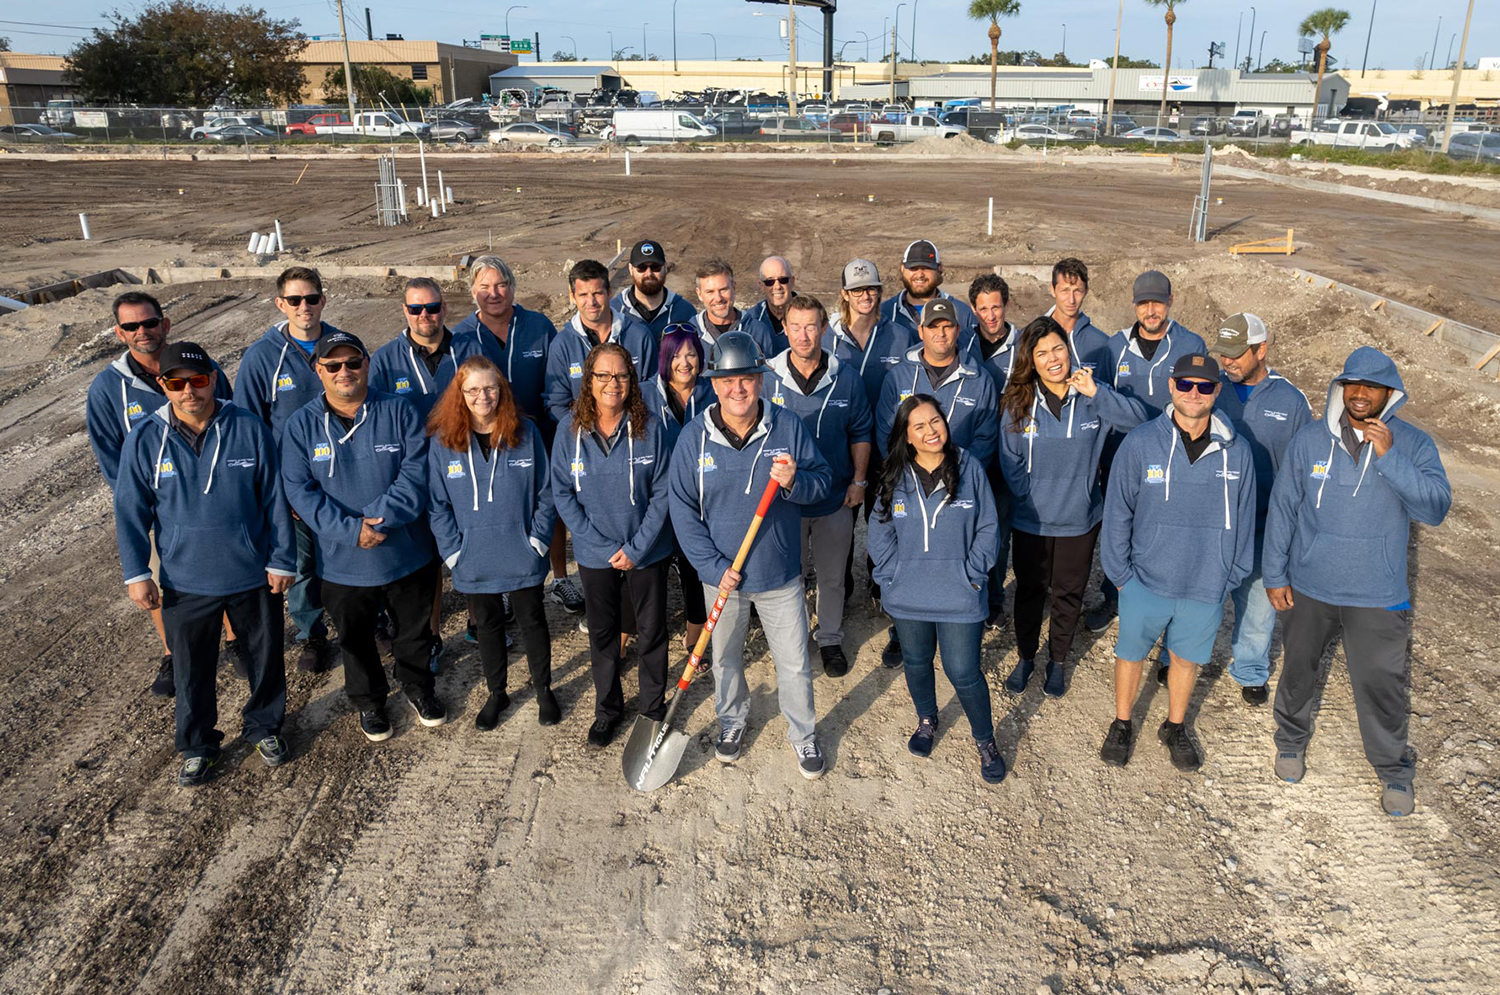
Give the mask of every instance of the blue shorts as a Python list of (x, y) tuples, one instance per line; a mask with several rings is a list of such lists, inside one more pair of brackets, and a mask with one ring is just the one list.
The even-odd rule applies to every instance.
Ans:
[(1119, 625), (1115, 654), (1123, 661), (1143, 661), (1164, 631), (1163, 646), (1185, 662), (1201, 665), (1208, 664), (1223, 614), (1223, 601), (1216, 603), (1161, 597), (1150, 591), (1136, 578), (1132, 578), (1119, 593)]

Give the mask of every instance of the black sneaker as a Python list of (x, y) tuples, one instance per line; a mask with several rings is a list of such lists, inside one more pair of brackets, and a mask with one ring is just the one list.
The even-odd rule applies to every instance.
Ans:
[(385, 706), (382, 704), (360, 711), (360, 724), (362, 732), (369, 741), (376, 742), (387, 740), (392, 736), (392, 729), (387, 716)]
[(590, 746), (597, 749), (601, 749), (607, 746), (612, 740), (619, 722), (619, 718), (596, 718), (589, 730), (587, 736), (587, 741)]
[(177, 780), (178, 786), (195, 787), (204, 784), (214, 776), (219, 758), (216, 753), (207, 756), (191, 757), (185, 759), (178, 773)]
[(1266, 704), (1269, 699), (1269, 689), (1267, 684), (1251, 686), (1245, 686), (1241, 688), (1242, 698), (1245, 703), (1254, 706), (1260, 706)]
[(1020, 659), (1011, 673), (1005, 680), (1004, 685), (1007, 691), (1013, 694), (1020, 694), (1024, 692), (1034, 671), (1034, 659)]
[(810, 780), (819, 778), (826, 772), (826, 764), (824, 756), (816, 740), (794, 747), (798, 760), (799, 771), (803, 777)]
[(895, 628), (891, 627), (889, 631), (889, 641), (882, 651), (881, 659), (884, 667), (892, 669), (902, 667), (904, 663), (900, 641)]
[(224, 649), (229, 655), (231, 664), (236, 674), (240, 679), (248, 681), (250, 677), (249, 660), (249, 654), (242, 640), (238, 639), (225, 641)]
[(845, 676), (849, 670), (849, 663), (841, 647), (836, 645), (820, 646), (819, 650), (825, 673), (829, 676), (834, 678)]
[(1006, 626), (1008, 621), (1008, 617), (1004, 604), (999, 604), (991, 607), (989, 615), (985, 623), (985, 627), (990, 630), (1003, 630)]
[(1064, 696), (1067, 690), (1066, 679), (1066, 668), (1065, 663), (1049, 662), (1046, 669), (1046, 676), (1043, 690), (1047, 697), (1060, 698)]
[(320, 673), (331, 669), (333, 661), (333, 649), (326, 637), (314, 635), (303, 642), (297, 664), (297, 670), (307, 673)]
[(996, 784), (1001, 783), (1007, 775), (1008, 767), (993, 738), (977, 744), (982, 777), (987, 783)]
[(261, 760), (269, 767), (278, 767), (290, 760), (290, 749), (284, 738), (274, 733), (257, 741), (255, 745), (255, 749)]
[(922, 758), (929, 757), (933, 749), (938, 720), (938, 716), (923, 716), (919, 718), (918, 725), (908, 742), (908, 750), (912, 755)]
[(175, 682), (172, 656), (169, 654), (162, 657), (155, 677), (150, 687), (150, 694), (159, 697), (175, 697)]
[(440, 662), (444, 649), (444, 644), (440, 637), (434, 636), (430, 644), (428, 665), (430, 673), (435, 675), (439, 673), (440, 666)]
[(728, 764), (733, 763), (739, 759), (745, 732), (744, 727), (720, 732), (715, 749), (715, 756), (720, 762)]
[(1089, 631), (1095, 633), (1101, 632), (1107, 629), (1118, 613), (1118, 599), (1107, 599), (1096, 608), (1085, 615), (1084, 624)]
[(448, 716), (444, 706), (431, 689), (414, 689), (406, 690), (407, 700), (414, 708), (422, 725), (429, 727), (442, 726), (447, 720)]
[(1187, 772), (1199, 770), (1202, 763), (1202, 756), (1185, 725), (1168, 721), (1162, 723), (1158, 735), (1159, 740), (1167, 746), (1171, 761), (1177, 769)]
[(585, 602), (581, 591), (577, 584), (566, 578), (555, 580), (551, 587), (550, 596), (570, 614), (582, 614), (585, 607)]
[(475, 724), (477, 729), (484, 731), (490, 731), (497, 727), (500, 715), (511, 703), (508, 695), (504, 690), (491, 692), (476, 717)]
[(1129, 720), (1116, 719), (1112, 722), (1100, 752), (1102, 761), (1111, 766), (1124, 767), (1129, 761), (1135, 737), (1133, 726)]
[(561, 717), (560, 706), (551, 688), (544, 687), (537, 690), (538, 712), (538, 721), (540, 726), (553, 726), (559, 724)]

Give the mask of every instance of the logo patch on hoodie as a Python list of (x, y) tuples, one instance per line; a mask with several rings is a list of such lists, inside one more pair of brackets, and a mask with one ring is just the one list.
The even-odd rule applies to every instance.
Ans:
[(397, 443), (385, 443), (373, 445), (375, 453), (384, 453), (399, 454), (402, 450), (401, 444)]
[(466, 474), (462, 460), (458, 459), (451, 459), (447, 466), (447, 479), (453, 479), (464, 478)]
[(319, 443), (313, 447), (311, 459), (314, 462), (320, 462), (332, 460), (331, 446), (327, 443)]
[(1329, 476), (1329, 463), (1326, 461), (1314, 461), (1312, 468), (1311, 476), (1313, 479), (1326, 480)]
[(716, 464), (712, 455), (706, 452), (699, 455), (698, 466), (700, 472), (707, 472), (717, 470)]
[(539, 348), (533, 350), (521, 352), (521, 356), (524, 358), (541, 358), (544, 354), (544, 350)]
[(174, 464), (170, 458), (164, 458), (159, 464), (157, 468), (157, 475), (161, 478), (167, 478), (176, 476), (175, 468)]
[(1288, 420), (1288, 414), (1285, 412), (1274, 411), (1267, 409), (1263, 409), (1263, 416), (1281, 422)]
[(275, 388), (277, 392), (282, 392), (294, 390), (296, 386), (294, 379), (290, 374), (279, 374)]
[(654, 464), (656, 459), (655, 455), (645, 455), (632, 458), (628, 461), (631, 465), (644, 466), (650, 466)]
[(1216, 473), (1216, 477), (1230, 481), (1235, 481), (1239, 480), (1241, 475), (1239, 471), (1233, 470), (1225, 470), (1221, 468)]
[(587, 475), (585, 461), (581, 458), (576, 458), (570, 462), (570, 472), (575, 478)]
[(572, 379), (581, 379), (582, 375), (582, 363), (571, 363), (569, 369), (569, 377)]
[(145, 413), (140, 403), (132, 400), (127, 405), (125, 409), (125, 414), (128, 420), (133, 421), (137, 420), (142, 417)]
[(1100, 425), (1100, 421), (1097, 419), (1094, 420), (1082, 422), (1079, 426), (1080, 431), (1090, 431), (1099, 429)]
[(255, 458), (235, 458), (226, 460), (226, 466), (237, 468), (253, 468), (256, 464)]
[(507, 461), (507, 467), (524, 468), (531, 468), (533, 465), (533, 460), (528, 457), (523, 459), (512, 459)]
[(1149, 484), (1163, 484), (1165, 481), (1165, 474), (1163, 466), (1158, 464), (1147, 465), (1145, 478), (1145, 482)]
[(411, 391), (411, 384), (408, 377), (402, 376), (395, 381), (394, 390), (397, 393), (406, 393)]
[(778, 389), (771, 399), (773, 403), (779, 406), (785, 406), (785, 399), (778, 386)]
[(892, 513), (893, 518), (905, 518), (907, 515), (904, 502), (898, 500), (893, 502)]
[(1128, 361), (1125, 361), (1120, 364), (1117, 371), (1119, 377), (1127, 377), (1131, 375), (1130, 365)]

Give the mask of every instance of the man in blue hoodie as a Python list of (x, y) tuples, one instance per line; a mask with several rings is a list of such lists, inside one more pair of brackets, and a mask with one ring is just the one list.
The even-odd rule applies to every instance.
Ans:
[(415, 406), (424, 424), (441, 395), (456, 374), (458, 365), (471, 356), (484, 354), (478, 335), (458, 337), (445, 326), (446, 307), (441, 286), (429, 277), (417, 277), (408, 281), (403, 292), (404, 327), (396, 337), (377, 350), (371, 358), (370, 385), (373, 389), (403, 397)]
[(639, 381), (643, 383), (656, 374), (658, 347), (649, 329), (634, 317), (610, 309), (609, 274), (602, 264), (594, 260), (583, 260), (573, 266), (568, 275), (569, 301), (576, 313), (562, 328), (549, 350), (545, 393), (545, 401), (554, 423), (559, 424), (568, 417), (572, 403), (581, 391), (584, 361), (594, 347), (606, 341), (618, 342), (631, 355)]
[(1176, 360), (1169, 389), (1171, 401), (1164, 413), (1130, 431), (1118, 451), (1106, 497), (1101, 556), (1106, 574), (1120, 587), (1120, 626), (1115, 652), (1116, 714), (1100, 754), (1105, 763), (1120, 767), (1128, 763), (1135, 736), (1131, 717), (1146, 656), (1161, 637), (1171, 663), (1168, 679), (1168, 714), (1158, 733), (1177, 769), (1191, 771), (1201, 767), (1202, 756), (1186, 725), (1186, 714), (1199, 669), (1209, 662), (1227, 594), (1252, 571), (1255, 497), (1254, 460), (1247, 446), (1238, 440), (1229, 421), (1212, 413), (1221, 371), (1213, 358), (1191, 353)]
[(1109, 340), (1081, 308), (1089, 290), (1088, 268), (1080, 259), (1069, 257), (1061, 260), (1053, 266), (1050, 288), (1054, 303), (1045, 314), (1057, 321), (1066, 335), (1074, 368), (1088, 367), (1097, 381), (1114, 383), (1106, 373), (1110, 359)]
[(383, 601), (393, 622), (394, 673), (423, 726), (445, 723), (446, 711), (436, 696), (429, 658), (433, 638), (429, 620), (441, 570), (425, 514), (427, 498), (427, 435), (414, 407), (396, 396), (368, 389), (368, 354), (358, 337), (336, 330), (320, 337), (315, 355), (317, 373), (326, 392), (291, 416), (282, 441), (282, 482), (293, 511), (311, 528), (317, 539), (316, 564), (328, 609), (339, 631), (348, 697), (360, 713), (361, 730), (370, 741), (385, 741), (393, 734), (385, 706), (389, 686), (375, 645), (374, 622)]
[[(709, 373), (718, 401), (683, 428), (672, 457), (669, 482), (671, 520), (684, 553), (703, 580), (705, 599), (714, 600), (722, 590), (729, 595), (712, 635), (715, 704), (720, 726), (715, 755), (723, 763), (733, 763), (739, 757), (751, 708), (743, 657), (751, 605), (757, 609), (775, 667), (779, 703), (802, 776), (811, 779), (823, 776), (826, 761), (817, 741), (801, 552), (803, 508), (815, 505), (829, 495), (831, 471), (801, 419), (762, 398), (764, 374), (771, 372), (748, 333), (725, 333), (711, 350)], [(733, 561), (770, 478), (779, 482), (781, 499), (772, 503), (741, 571), (733, 570)]]
[(724, 259), (712, 258), (699, 267), (695, 275), (695, 291), (702, 308), (692, 320), (705, 347), (711, 347), (720, 337), (733, 331), (742, 331), (750, 335), (764, 357), (775, 353), (770, 324), (763, 321), (749, 321), (746, 312), (739, 309), (735, 302), (736, 282), (732, 267)]
[[(294, 265), (278, 275), (274, 304), (284, 317), (247, 348), (239, 366), (234, 397), (237, 407), (250, 411), (270, 427), (279, 447), (291, 415), (323, 394), (314, 363), (313, 352), (321, 336), (338, 330), (321, 319), (328, 299), (318, 270)], [(286, 594), (287, 610), (303, 646), (296, 668), (308, 672), (321, 672), (332, 665), (333, 657), (323, 617), (323, 604), (315, 565), (316, 545), (312, 532), (303, 521), (294, 517), (297, 548), (296, 578)]]
[(1383, 783), (1381, 806), (1389, 816), (1409, 815), (1414, 810), (1414, 760), (1407, 748), (1409, 693), (1407, 649), (1412, 608), (1407, 561), (1411, 521), (1439, 526), (1452, 504), (1451, 490), (1436, 446), (1426, 433), (1396, 416), (1407, 396), (1394, 362), (1379, 350), (1364, 345), (1352, 352), (1330, 387), (1323, 419), (1300, 430), (1288, 446), (1270, 496), (1263, 552), (1264, 581), (1271, 604), (1284, 615), (1284, 659), (1274, 702), (1277, 776), (1294, 783), (1305, 775), (1305, 755), (1321, 695), (1320, 662), (1327, 643), (1341, 633), (1365, 754)]
[(944, 277), (944, 268), (935, 244), (924, 238), (909, 243), (903, 253), (900, 269), (903, 292), (883, 302), (881, 309), (881, 322), (893, 322), (903, 327), (913, 340), (918, 338), (923, 308), (934, 300), (947, 300), (953, 307), (958, 327), (958, 345), (960, 352), (967, 354), (973, 342), (977, 321), (969, 304), (941, 289)]
[(759, 281), (763, 289), (763, 299), (745, 309), (742, 321), (743, 330), (750, 331), (757, 341), (770, 341), (768, 356), (778, 355), (789, 346), (784, 326), (789, 301), (797, 294), (795, 277), (788, 260), (780, 256), (768, 256), (759, 266)]
[[(1019, 352), (1020, 330), (1005, 317), (1011, 300), (1007, 281), (996, 274), (987, 272), (970, 283), (969, 296), (977, 320), (973, 360), (982, 364), (993, 380), (997, 400), (1003, 394)], [(988, 593), (989, 604), (986, 627), (995, 630), (1003, 629), (1007, 622), (1004, 587), (1010, 555), (1012, 500), (997, 458), (985, 468), (995, 500), (999, 522), (1000, 542), (997, 560), (991, 572)]]
[(1255, 460), (1257, 497), (1254, 571), (1230, 594), (1236, 612), (1231, 636), (1232, 658), (1228, 673), (1241, 688), (1243, 701), (1253, 706), (1265, 705), (1269, 696), (1270, 651), (1276, 614), (1266, 594), (1262, 576), (1262, 550), (1266, 515), (1273, 483), (1291, 438), (1312, 420), (1310, 404), (1303, 392), (1268, 366), (1269, 333), (1263, 321), (1255, 314), (1241, 313), (1222, 320), (1208, 350), (1221, 361), (1224, 377), (1216, 408), (1231, 421), (1238, 436), (1246, 442)]
[(622, 289), (612, 302), (612, 309), (640, 321), (650, 329), (653, 340), (658, 343), (669, 325), (692, 321), (696, 312), (690, 302), (665, 286), (667, 261), (664, 247), (656, 240), (646, 239), (637, 242), (631, 249), (628, 269), (631, 285)]
[[(125, 581), (131, 600), (143, 609), (162, 611), (174, 663), (176, 695), (176, 749), (184, 757), (177, 781), (186, 787), (202, 784), (213, 775), (223, 737), (217, 726), (218, 631), (222, 617), (229, 615), (245, 648), (250, 693), (243, 709), (244, 737), (268, 766), (281, 766), (291, 755), (280, 733), (285, 711), (282, 595), (292, 581), (295, 551), (290, 518), (281, 488), (275, 442), (269, 429), (252, 415), (215, 396), (219, 370), (200, 346), (184, 341), (161, 349), (159, 379), (166, 401), (126, 438), (115, 495), (116, 529)], [(153, 533), (161, 537), (160, 589), (149, 569)]]

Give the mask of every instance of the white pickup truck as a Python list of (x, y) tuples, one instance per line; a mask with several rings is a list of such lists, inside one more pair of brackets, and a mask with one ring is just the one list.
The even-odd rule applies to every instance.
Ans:
[(387, 138), (409, 136), (426, 139), (431, 129), (429, 124), (421, 122), (405, 121), (387, 112), (361, 112), (356, 115), (354, 122), (318, 127), (318, 134), (343, 134)]
[(1310, 129), (1296, 129), (1291, 132), (1289, 140), (1292, 145), (1306, 146), (1321, 145), (1349, 148), (1389, 151), (1417, 147), (1420, 143), (1419, 137), (1413, 134), (1403, 133), (1387, 122), (1365, 121), (1358, 120), (1350, 121), (1329, 120), (1321, 122)]
[(905, 114), (896, 122), (871, 121), (869, 125), (869, 132), (871, 139), (877, 142), (905, 142), (927, 137), (951, 138), (964, 133), (966, 129), (955, 125), (944, 125), (939, 122), (936, 116), (928, 114)]

